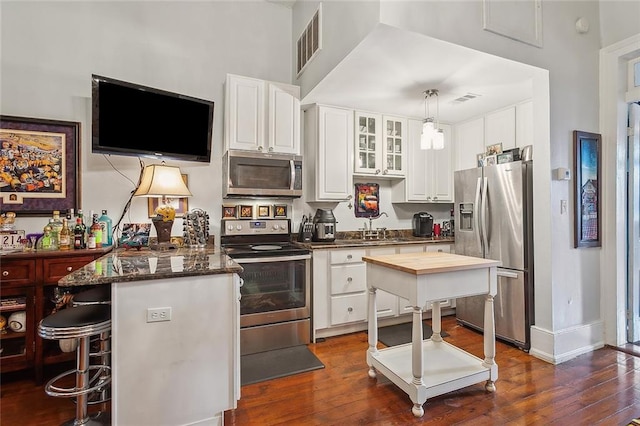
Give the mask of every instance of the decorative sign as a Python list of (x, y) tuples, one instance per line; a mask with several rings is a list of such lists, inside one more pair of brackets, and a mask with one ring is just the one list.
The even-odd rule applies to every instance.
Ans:
[(1, 248), (3, 250), (13, 250), (17, 249), (22, 248), (22, 240), (25, 239), (25, 230), (4, 230), (0, 232), (0, 237), (2, 245)]

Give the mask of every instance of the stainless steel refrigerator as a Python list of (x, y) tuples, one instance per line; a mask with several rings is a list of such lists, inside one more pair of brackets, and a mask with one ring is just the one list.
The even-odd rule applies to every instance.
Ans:
[[(534, 324), (533, 291), (532, 162), (517, 161), (454, 172), (455, 254), (500, 260), (503, 264), (498, 270), (498, 288), (494, 303), (496, 338), (512, 343), (526, 351), (530, 350), (530, 326)], [(456, 299), (456, 316), (460, 323), (478, 330), (483, 329), (484, 296)]]

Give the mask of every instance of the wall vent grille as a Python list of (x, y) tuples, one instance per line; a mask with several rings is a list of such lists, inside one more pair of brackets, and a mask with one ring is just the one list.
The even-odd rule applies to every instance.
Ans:
[(297, 41), (297, 75), (299, 76), (305, 68), (307, 64), (311, 61), (322, 47), (322, 39), (321, 26), (322, 22), (321, 17), (321, 3)]

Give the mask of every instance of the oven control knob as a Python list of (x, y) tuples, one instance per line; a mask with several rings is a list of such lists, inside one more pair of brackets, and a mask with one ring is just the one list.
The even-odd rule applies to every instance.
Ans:
[(236, 224), (236, 229), (239, 231), (243, 230), (242, 229), (242, 225), (238, 224), (237, 226)]
[(278, 224), (275, 224), (272, 226), (273, 230), (278, 230), (280, 228)]
[(228, 226), (227, 224), (227, 230), (229, 231), (233, 231), (234, 228), (233, 225), (229, 224)]

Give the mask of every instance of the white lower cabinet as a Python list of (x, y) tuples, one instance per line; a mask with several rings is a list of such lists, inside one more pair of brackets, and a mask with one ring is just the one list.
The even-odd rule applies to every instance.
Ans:
[[(314, 339), (365, 330), (367, 325), (368, 296), (365, 263), (361, 260), (365, 254), (372, 256), (402, 253), (411, 253), (429, 251), (437, 251), (450, 252), (450, 244), (437, 244), (406, 244), (364, 249), (356, 248), (314, 250), (312, 255), (313, 297), (313, 321)], [(410, 321), (412, 309), (408, 301), (378, 289), (376, 301), (376, 312), (383, 325)], [(441, 301), (441, 307), (451, 307), (450, 301)], [(432, 309), (428, 305), (425, 310)]]

